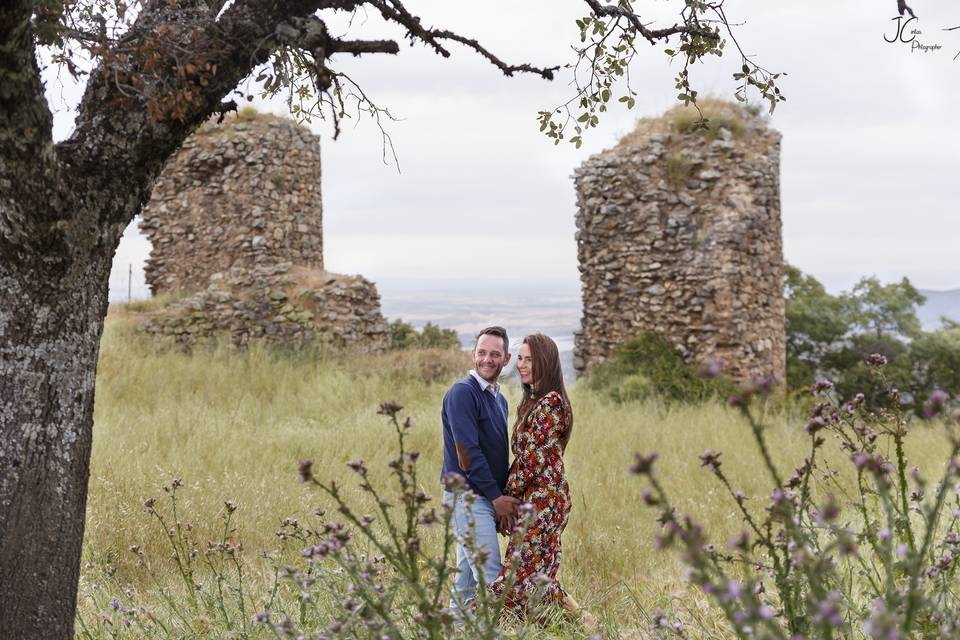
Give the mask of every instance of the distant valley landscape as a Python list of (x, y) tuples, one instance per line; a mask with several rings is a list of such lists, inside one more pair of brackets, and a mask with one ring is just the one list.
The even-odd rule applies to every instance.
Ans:
[[(573, 333), (579, 326), (581, 315), (580, 287), (555, 284), (532, 284), (528, 286), (521, 283), (505, 286), (483, 288), (472, 285), (459, 288), (447, 284), (437, 285), (386, 281), (378, 283), (383, 314), (389, 320), (400, 318), (418, 327), (429, 323), (456, 330), (463, 345), (468, 345), (479, 328), (494, 324), (502, 324), (516, 340), (529, 332), (540, 331), (555, 338), (561, 351), (565, 372), (572, 376)], [(942, 290), (920, 290), (927, 300), (918, 310), (918, 317), (924, 329), (931, 330), (940, 326), (942, 317), (960, 320), (960, 289)], [(126, 289), (118, 283), (116, 288), (111, 290), (111, 299), (118, 302), (126, 299)], [(146, 288), (134, 292), (134, 298), (147, 297)]]
[[(422, 326), (427, 322), (456, 330), (465, 346), (471, 343), (474, 333), (480, 328), (493, 324), (501, 324), (509, 330), (513, 341), (530, 332), (540, 331), (555, 338), (561, 351), (565, 373), (571, 378), (575, 375), (572, 365), (573, 345), (573, 333), (579, 326), (581, 314), (580, 290), (555, 286), (533, 286), (527, 292), (513, 286), (502, 290), (470, 288), (459, 290), (448, 288), (435, 288), (411, 289), (386, 285), (380, 285), (383, 313), (389, 319), (400, 318), (417, 326)], [(918, 310), (918, 317), (924, 329), (931, 330), (940, 326), (942, 317), (960, 320), (960, 288), (942, 291), (920, 290), (927, 300)]]

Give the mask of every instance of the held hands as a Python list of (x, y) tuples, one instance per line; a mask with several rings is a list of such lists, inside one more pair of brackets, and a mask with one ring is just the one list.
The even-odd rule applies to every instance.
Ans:
[(515, 525), (517, 517), (517, 507), (520, 503), (520, 500), (512, 496), (502, 495), (493, 501), (496, 515), (497, 532), (503, 535), (510, 535)]

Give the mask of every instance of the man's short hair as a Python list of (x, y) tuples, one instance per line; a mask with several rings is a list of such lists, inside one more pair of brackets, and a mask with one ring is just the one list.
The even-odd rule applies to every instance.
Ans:
[(475, 342), (475, 350), (480, 337), (484, 335), (490, 335), (501, 338), (504, 346), (504, 355), (509, 353), (509, 338), (506, 329), (500, 326), (493, 326), (482, 329), (477, 335)]

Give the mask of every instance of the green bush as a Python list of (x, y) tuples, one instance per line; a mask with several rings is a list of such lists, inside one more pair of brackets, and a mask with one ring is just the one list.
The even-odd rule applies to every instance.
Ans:
[(873, 377), (866, 359), (870, 354), (880, 354), (886, 359), (885, 380), (900, 391), (897, 401), (923, 414), (925, 401), (935, 392), (945, 392), (952, 396), (960, 395), (960, 324), (944, 318), (942, 328), (932, 331), (923, 330), (916, 314), (916, 307), (925, 301), (922, 295), (905, 277), (901, 282), (883, 285), (874, 277), (862, 278), (849, 293), (831, 295), (812, 277), (789, 265), (785, 268), (787, 383), (792, 390), (803, 390), (822, 377), (833, 382), (839, 395), (847, 399), (860, 391), (875, 406), (888, 406), (892, 399)]
[(683, 401), (698, 402), (719, 395), (728, 395), (732, 390), (732, 384), (727, 380), (709, 379), (700, 375), (695, 367), (685, 362), (683, 358), (669, 342), (653, 333), (644, 333), (619, 347), (607, 360), (588, 375), (587, 384), (595, 390), (606, 390), (615, 401), (620, 402), (659, 398), (669, 401)]
[(456, 330), (442, 328), (429, 322), (424, 325), (423, 329), (419, 331), (412, 325), (399, 318), (389, 324), (390, 340), (390, 349), (395, 350), (428, 349), (459, 349), (461, 345)]

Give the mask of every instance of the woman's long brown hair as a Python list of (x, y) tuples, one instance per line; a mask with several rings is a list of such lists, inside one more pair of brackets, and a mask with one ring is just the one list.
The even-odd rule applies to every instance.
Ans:
[(524, 336), (522, 343), (528, 345), (532, 360), (534, 385), (523, 384), (523, 399), (518, 407), (517, 420), (514, 426), (515, 429), (527, 420), (530, 413), (537, 405), (542, 397), (554, 390), (562, 397), (564, 430), (560, 439), (562, 448), (565, 449), (572, 433), (573, 423), (573, 413), (564, 385), (558, 347), (552, 339), (540, 332)]

